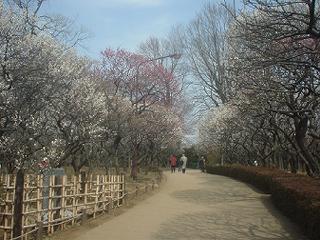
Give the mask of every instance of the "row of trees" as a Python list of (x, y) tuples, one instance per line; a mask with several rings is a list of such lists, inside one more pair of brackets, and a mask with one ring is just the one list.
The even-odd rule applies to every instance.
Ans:
[[(213, 93), (208, 92), (208, 97), (213, 97), (209, 112), (203, 119), (199, 128), (200, 146), (207, 151), (218, 152), (222, 161), (230, 163), (253, 164), (277, 167), (295, 172), (299, 170), (306, 170), (310, 176), (320, 176), (320, 71), (319, 67), (320, 63), (320, 6), (318, 1), (312, 0), (289, 1), (285, 0), (250, 0), (244, 2), (244, 8), (237, 13), (228, 6), (218, 6), (211, 4), (206, 8), (195, 22), (202, 26), (196, 29), (204, 29), (207, 34), (206, 38), (200, 39), (200, 43), (194, 42), (200, 48), (205, 50), (207, 45), (210, 51), (203, 50), (213, 62), (211, 63), (201, 55), (203, 65), (195, 64), (198, 70), (202, 66), (208, 69), (209, 76), (200, 76), (202, 83), (206, 84)], [(212, 11), (218, 11), (225, 16), (218, 21)]]
[(181, 122), (183, 111), (181, 94), (180, 73), (176, 70), (179, 59), (177, 54), (154, 58), (147, 55), (137, 54), (120, 49), (115, 50), (109, 49), (103, 51), (99, 60), (95, 61), (79, 56), (73, 46), (86, 36), (80, 31), (73, 31), (68, 21), (62, 17), (40, 16), (39, 11), (45, 0), (7, 0), (0, 5), (0, 56), (1, 60), (0, 87), (0, 153), (1, 167), (11, 173), (17, 169), (37, 169), (49, 166), (56, 167), (71, 165), (76, 173), (85, 165), (92, 165), (106, 168), (132, 166), (132, 177), (136, 176), (138, 164), (150, 165), (159, 163), (161, 154), (166, 148), (174, 148), (181, 140)]
[(0, 6), (0, 55), (1, 59), (0, 90), (0, 156), (2, 166), (12, 173), (17, 167), (24, 169), (34, 169), (48, 164), (56, 168), (70, 163), (77, 173), (83, 165), (90, 165), (107, 167), (131, 166), (134, 177), (139, 164), (151, 165), (160, 161), (163, 152), (179, 147), (182, 137), (183, 118), (190, 109), (191, 101), (186, 101), (185, 89), (189, 84), (187, 74), (191, 73), (195, 83), (192, 88), (195, 97), (194, 102), (199, 104), (195, 111), (204, 115), (199, 125), (199, 145), (201, 152), (209, 152), (221, 162), (274, 166), (293, 171), (306, 170), (309, 175), (318, 176), (320, 172), (319, 50), (319, 5), (316, 1), (256, 0), (244, 1), (244, 8), (238, 11), (233, 7), (208, 3), (188, 26), (175, 27), (166, 39), (151, 38), (141, 44), (139, 54), (119, 49), (107, 49), (103, 51), (99, 60), (94, 61), (78, 55), (73, 47), (86, 36), (83, 32), (74, 29), (66, 19), (60, 16), (43, 16), (39, 13), (44, 0), (6, 0)]

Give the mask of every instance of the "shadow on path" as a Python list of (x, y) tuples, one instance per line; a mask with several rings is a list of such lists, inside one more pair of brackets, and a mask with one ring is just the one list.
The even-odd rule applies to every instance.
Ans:
[(122, 214), (96, 227), (81, 227), (60, 239), (86, 240), (90, 239), (99, 240), (113, 239), (120, 240), (134, 239), (141, 240), (307, 240), (296, 229), (295, 225), (291, 223), (272, 206), (269, 195), (264, 194), (245, 184), (226, 177), (211, 175), (189, 170), (186, 174), (172, 174), (168, 172), (164, 173), (168, 180), (162, 185), (161, 190), (146, 200), (129, 209)]
[(174, 192), (170, 195), (180, 201), (208, 207), (208, 211), (204, 212), (188, 213), (188, 208), (185, 215), (178, 215), (167, 222), (162, 224), (159, 231), (154, 235), (154, 239), (160, 240), (181, 239), (187, 239), (198, 240), (199, 239), (236, 240), (304, 240), (300, 233), (294, 230), (294, 226), (273, 207), (269, 195), (261, 193), (254, 188), (242, 183), (226, 177), (207, 175), (203, 175), (199, 184), (200, 188), (194, 189), (188, 189)]
[(194, 214), (189, 214), (177, 216), (177, 217), (162, 225), (160, 231), (153, 237), (158, 240), (185, 239), (200, 240), (211, 240), (215, 239), (220, 240), (264, 240), (268, 239), (273, 240), (292, 240), (296, 239), (303, 240), (292, 235), (280, 227), (275, 226), (268, 217), (260, 216), (255, 216), (256, 221), (251, 221), (250, 213), (240, 215), (231, 210), (218, 213), (214, 212), (201, 212)]

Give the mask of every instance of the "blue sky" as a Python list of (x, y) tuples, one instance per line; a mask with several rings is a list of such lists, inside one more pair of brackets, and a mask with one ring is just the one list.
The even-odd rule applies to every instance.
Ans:
[[(169, 32), (173, 25), (185, 24), (191, 21), (201, 9), (208, 0), (48, 0), (42, 11), (46, 13), (55, 14), (60, 14), (74, 20), (76, 24), (84, 27), (90, 33), (90, 38), (83, 42), (85, 49), (79, 49), (84, 54), (96, 58), (99, 56), (100, 51), (108, 47), (115, 48), (121, 47), (134, 52), (139, 44), (151, 36), (158, 37), (165, 37)], [(216, 0), (210, 2), (221, 2)]]

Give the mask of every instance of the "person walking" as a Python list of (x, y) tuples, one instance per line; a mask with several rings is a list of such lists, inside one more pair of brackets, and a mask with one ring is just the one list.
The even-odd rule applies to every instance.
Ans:
[(186, 169), (187, 162), (187, 158), (183, 153), (182, 156), (180, 160), (181, 160), (182, 164), (182, 173), (185, 173)]
[(201, 171), (201, 172), (205, 172), (205, 157), (204, 159), (203, 155), (199, 161), (199, 167)]
[(171, 173), (175, 172), (177, 161), (177, 159), (175, 155), (173, 154), (171, 155), (169, 160), (171, 169)]

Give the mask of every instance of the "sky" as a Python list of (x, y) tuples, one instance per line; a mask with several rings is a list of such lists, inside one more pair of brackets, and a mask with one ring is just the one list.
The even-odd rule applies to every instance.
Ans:
[[(79, 52), (94, 59), (99, 59), (101, 51), (107, 48), (117, 49), (122, 48), (132, 52), (136, 51), (139, 45), (150, 37), (166, 38), (173, 26), (181, 25), (185, 25), (192, 21), (208, 1), (219, 3), (226, 0), (128, 0), (47, 0), (42, 9), (42, 13), (47, 14), (60, 14), (74, 21), (74, 25), (83, 27), (89, 33), (90, 37), (80, 44), (84, 47), (78, 47)], [(196, 135), (191, 131), (189, 136), (185, 136), (187, 142), (193, 143)], [(233, 3), (233, 0), (227, 0), (225, 1)], [(240, 0), (235, 0), (238, 5)]]
[[(89, 38), (82, 42), (83, 48), (78, 47), (80, 52), (93, 58), (98, 58), (101, 51), (107, 48), (123, 48), (130, 51), (135, 51), (140, 43), (146, 40), (150, 37), (156, 37), (163, 38), (169, 33), (172, 26), (189, 23), (203, 7), (208, 0), (48, 0), (43, 7), (42, 12), (52, 14), (60, 14), (73, 20), (78, 27), (80, 26), (88, 32)], [(218, 0), (213, 0), (210, 2), (222, 2)]]

